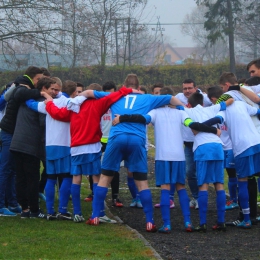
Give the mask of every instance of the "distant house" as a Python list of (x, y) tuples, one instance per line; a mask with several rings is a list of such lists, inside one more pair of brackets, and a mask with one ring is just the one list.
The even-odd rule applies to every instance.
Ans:
[(183, 64), (184, 62), (184, 60), (189, 59), (196, 57), (196, 53), (197, 53), (199, 49), (195, 47), (174, 47), (169, 44), (165, 44), (164, 47), (164, 58), (165, 62), (172, 65), (175, 64)]

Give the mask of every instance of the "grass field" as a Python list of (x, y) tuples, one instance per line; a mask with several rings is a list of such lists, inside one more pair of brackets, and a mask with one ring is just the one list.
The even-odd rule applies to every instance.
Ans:
[[(66, 259), (74, 260), (79, 259), (86, 259), (90, 260), (99, 259), (124, 259), (128, 260), (137, 259), (143, 260), (154, 259), (152, 250), (144, 244), (144, 242), (137, 237), (136, 233), (132, 232), (123, 225), (117, 224), (102, 224), (98, 227), (89, 226), (84, 223), (75, 223), (71, 221), (50, 221), (39, 219), (22, 219), (19, 216), (15, 217), (0, 217), (0, 228), (1, 232), (0, 239), (0, 259), (35, 259), (39, 260)], [(83, 199), (88, 193), (86, 180), (82, 187), (82, 211), (84, 216), (91, 216), (91, 203), (84, 202)], [(45, 212), (45, 204), (41, 202), (41, 207)], [(72, 207), (70, 202), (69, 211), (73, 211)]]

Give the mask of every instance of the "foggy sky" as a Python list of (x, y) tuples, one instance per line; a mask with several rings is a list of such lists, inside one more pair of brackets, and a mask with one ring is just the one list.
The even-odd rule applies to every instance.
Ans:
[[(196, 6), (195, 0), (148, 0), (146, 11), (147, 13), (146, 17), (145, 22), (153, 23), (157, 23), (158, 20), (157, 17), (161, 17), (159, 20), (161, 24), (166, 23), (180, 23), (185, 22), (185, 15), (190, 13)], [(195, 47), (190, 36), (184, 36), (181, 32), (180, 25), (160, 25), (165, 30), (162, 32), (170, 38), (172, 44), (173, 42), (175, 46), (182, 47)], [(156, 28), (156, 25), (152, 27)]]

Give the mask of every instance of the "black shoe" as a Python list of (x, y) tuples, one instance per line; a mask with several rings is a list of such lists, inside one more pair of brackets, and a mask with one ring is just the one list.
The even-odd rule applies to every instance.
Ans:
[(69, 213), (58, 213), (56, 216), (58, 220), (73, 220), (72, 215)]
[(31, 211), (30, 218), (39, 218), (46, 219), (47, 217), (39, 208), (39, 211), (34, 213), (32, 212)]
[(258, 219), (257, 218), (253, 218), (252, 220), (251, 218), (251, 224), (253, 225), (257, 225), (258, 223)]
[(55, 213), (51, 214), (47, 214), (46, 219), (49, 220), (57, 220), (57, 214)]
[(220, 223), (222, 224), (217, 223), (216, 225), (212, 226), (212, 230), (217, 231), (224, 231), (225, 232), (226, 231), (226, 227), (225, 223)]
[(236, 227), (237, 225), (241, 223), (241, 222), (238, 218), (237, 220), (229, 222), (224, 223), (227, 225), (225, 226), (232, 226)]
[(204, 224), (197, 226), (194, 230), (197, 232), (201, 232), (206, 233), (207, 229), (207, 228), (206, 224)]
[(22, 211), (20, 216), (21, 216), (22, 219), (29, 218), (30, 218), (30, 211), (25, 212), (23, 211)]

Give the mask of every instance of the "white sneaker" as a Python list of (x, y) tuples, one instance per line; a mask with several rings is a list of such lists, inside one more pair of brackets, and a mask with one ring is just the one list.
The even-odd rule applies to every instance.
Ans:
[(189, 206), (190, 208), (199, 209), (198, 200), (194, 199), (192, 199), (189, 204)]
[(99, 221), (103, 223), (106, 223), (115, 224), (118, 222), (115, 220), (111, 219), (105, 215), (103, 217), (99, 217)]
[(74, 215), (73, 221), (77, 223), (79, 223), (85, 221), (84, 217), (81, 215)]

